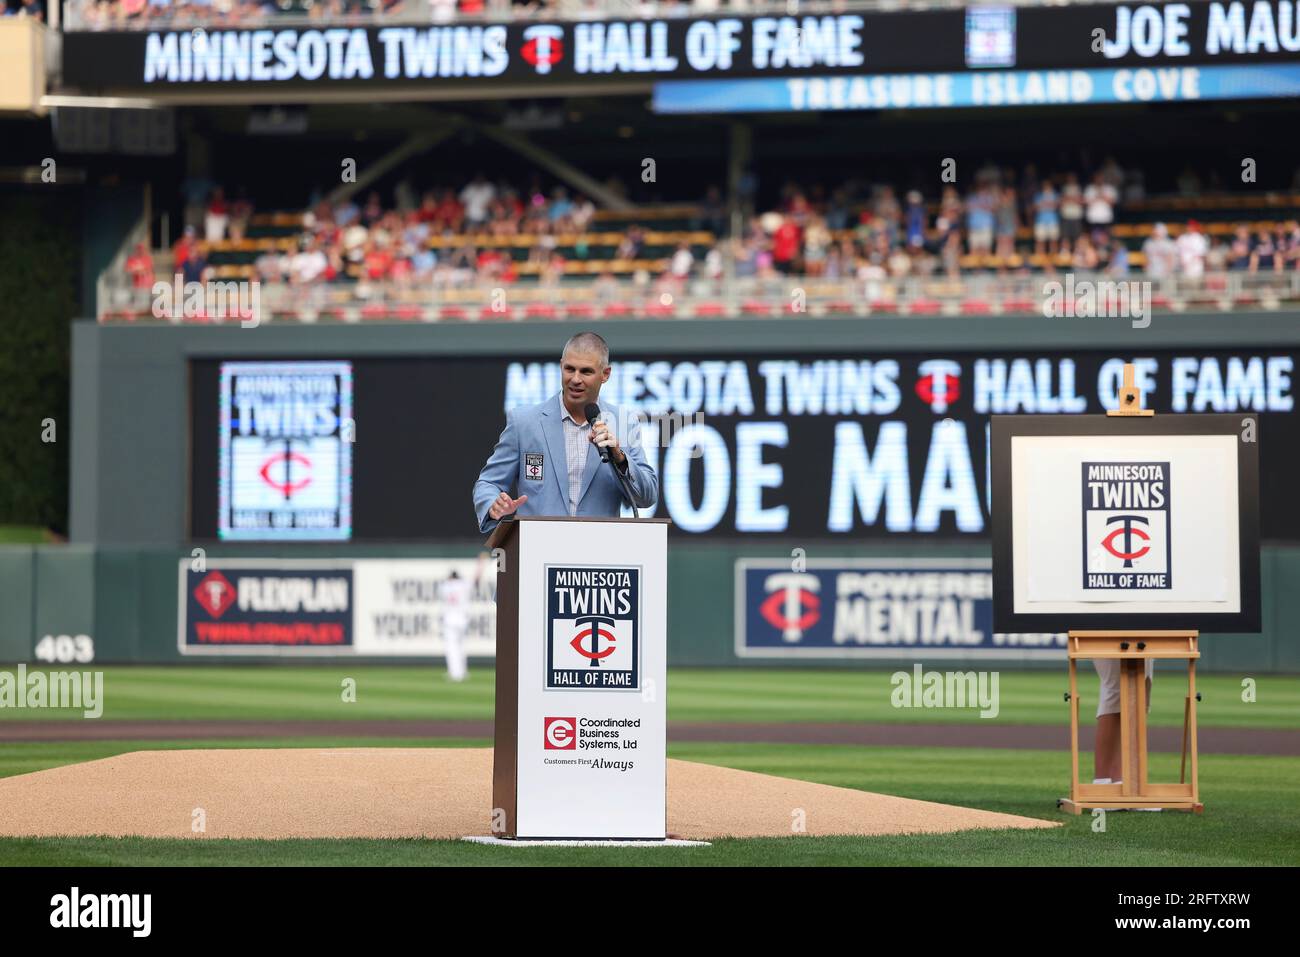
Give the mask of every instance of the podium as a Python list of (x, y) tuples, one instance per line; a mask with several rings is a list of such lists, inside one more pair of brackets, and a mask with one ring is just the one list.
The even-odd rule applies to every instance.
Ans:
[(535, 516), (503, 520), (486, 542), (498, 557), (492, 833), (498, 837), (537, 840), (662, 840), (666, 838), (666, 676), (667, 518), (636, 519)]

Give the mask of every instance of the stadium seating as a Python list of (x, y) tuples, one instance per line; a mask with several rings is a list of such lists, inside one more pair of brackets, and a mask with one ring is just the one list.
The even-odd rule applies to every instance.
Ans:
[[(1095, 272), (1110, 279), (1148, 273), (1144, 249), (1163, 222), (1175, 244), (1194, 218), (1209, 242), (1202, 277), (1155, 274), (1154, 307), (1274, 308), (1300, 299), (1300, 194), (1285, 193), (1132, 196), (1118, 205), (1116, 223), (1091, 235), (1100, 246), (1095, 265), (1063, 246), (1050, 255), (1035, 242), (1025, 195), (1014, 239), (1001, 253), (970, 250), (961, 221), (956, 244), (945, 243), (943, 216), (952, 214), (936, 197), (923, 205), (923, 244), (905, 251), (901, 211), (865, 195), (835, 211), (805, 202), (800, 187), (789, 187), (777, 207), (748, 217), (739, 241), (704, 227), (710, 212), (697, 203), (646, 204), (629, 213), (597, 209), (578, 224), (537, 191), (527, 204), (515, 200), (479, 226), (464, 225), (451, 188), (443, 186), (426, 193), (427, 209), (397, 213), (372, 196), (364, 212), (350, 204), (298, 212), (285, 210), (250, 213), (236, 230), (224, 224), (197, 254), (197, 228), (172, 251), (154, 254), (154, 273), (165, 277), (190, 264), (212, 282), (260, 280), (268, 318), (305, 321), (551, 320), (568, 316), (578, 318), (887, 314), (984, 316), (998, 312), (1032, 313), (1041, 308), (1043, 278), (1066, 272)], [(146, 298), (147, 276), (116, 273), (101, 282), (101, 322), (152, 320)], [(1241, 226), (1248, 229), (1252, 245), (1262, 229), (1276, 240), (1278, 269), (1250, 271), (1241, 255), (1228, 263), (1229, 244)], [(800, 227), (795, 260), (774, 264), (774, 228), (788, 220)], [(826, 248), (813, 271), (808, 228), (833, 212), (851, 226), (825, 230)], [(325, 255), (302, 267), (299, 254), (319, 247)], [(488, 302), (491, 290), (508, 289), (508, 304)], [(804, 289), (804, 301), (795, 306), (792, 289)]]

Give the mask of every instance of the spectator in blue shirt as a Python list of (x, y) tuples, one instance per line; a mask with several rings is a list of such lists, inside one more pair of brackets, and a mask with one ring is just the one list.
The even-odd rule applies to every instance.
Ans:
[(549, 217), (552, 223), (558, 222), (570, 215), (574, 206), (563, 187), (556, 187), (552, 192), (552, 197), (549, 207)]
[(924, 246), (927, 217), (922, 195), (919, 191), (914, 190), (907, 193), (906, 226), (906, 238), (908, 249), (920, 249)]
[(1050, 181), (1045, 181), (1033, 201), (1035, 250), (1037, 255), (1054, 257), (1057, 253), (1060, 236), (1059, 198)]
[(992, 250), (995, 221), (995, 211), (996, 199), (990, 186), (982, 186), (967, 199), (967, 222), (969, 251), (973, 255), (977, 254), (986, 255)]

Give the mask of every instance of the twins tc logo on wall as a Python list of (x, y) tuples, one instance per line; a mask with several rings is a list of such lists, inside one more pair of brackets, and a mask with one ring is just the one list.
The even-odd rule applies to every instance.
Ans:
[(1151, 589), (1167, 590), (1172, 587), (1170, 527), (1170, 462), (1083, 462), (1082, 467), (1083, 495), (1084, 562), (1083, 585), (1084, 590)]
[(548, 638), (547, 642), (545, 689), (639, 690), (640, 568), (599, 566), (546, 566)]

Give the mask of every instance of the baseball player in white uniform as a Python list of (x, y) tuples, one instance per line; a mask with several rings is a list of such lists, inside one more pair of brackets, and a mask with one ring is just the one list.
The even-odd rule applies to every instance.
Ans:
[(470, 583), (453, 570), (448, 578), (442, 583), (439, 594), (442, 610), (442, 631), (445, 648), (448, 677), (458, 683), (467, 677), (467, 659), (464, 647), (464, 641), (469, 622), (469, 607), (472, 591)]

